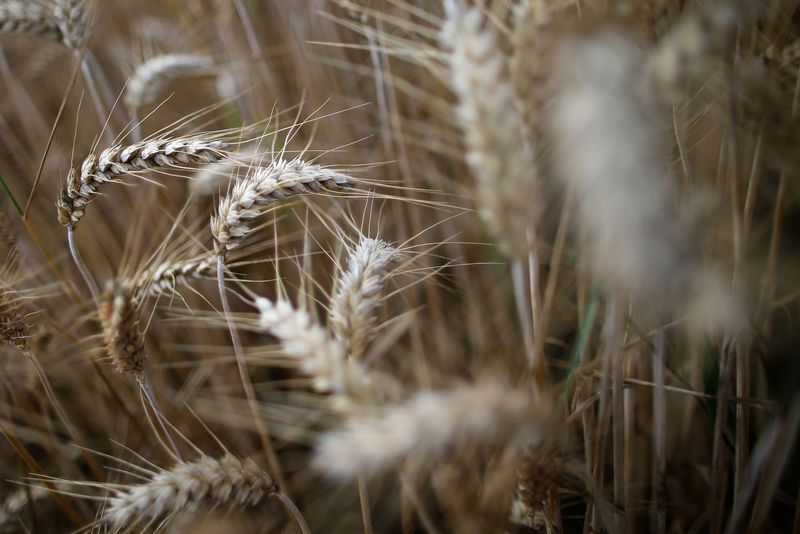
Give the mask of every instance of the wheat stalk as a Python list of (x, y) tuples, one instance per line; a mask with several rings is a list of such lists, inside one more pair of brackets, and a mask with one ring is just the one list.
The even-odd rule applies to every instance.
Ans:
[(131, 77), (125, 90), (124, 101), (129, 110), (135, 111), (142, 106), (153, 102), (170, 82), (183, 76), (201, 72), (213, 65), (212, 60), (205, 56), (193, 54), (165, 54), (151, 58), (138, 66)]
[(61, 31), (52, 14), (37, 2), (28, 0), (20, 1), (12, 0), (0, 3), (0, 33), (26, 33), (47, 36), (57, 40), (61, 40)]
[(461, 445), (483, 447), (512, 443), (530, 445), (547, 437), (551, 421), (552, 406), (546, 398), (533, 399), (530, 394), (515, 390), (498, 381), (486, 381), (475, 385), (458, 387), (449, 391), (418, 393), (404, 403), (390, 406), (371, 416), (354, 416), (347, 421), (343, 429), (324, 434), (318, 444), (314, 464), (317, 470), (333, 477), (347, 479), (363, 474), (374, 474), (394, 467), (410, 457), (426, 462), (434, 462), (454, 447)]
[(91, 154), (85, 158), (79, 171), (71, 168), (57, 203), (59, 221), (65, 226), (74, 225), (83, 217), (86, 205), (97, 195), (99, 187), (124, 174), (162, 167), (176, 167), (185, 164), (208, 163), (216, 162), (225, 157), (225, 150), (228, 145), (224, 141), (206, 139), (201, 137), (180, 137), (155, 139), (136, 143), (127, 146), (117, 145), (103, 150), (99, 155)]
[(279, 157), (267, 166), (254, 170), (235, 183), (230, 192), (220, 200), (217, 212), (211, 219), (211, 227), (214, 238), (214, 250), (217, 255), (224, 256), (231, 250), (239, 246), (251, 230), (248, 223), (260, 215), (266, 206), (276, 201), (300, 194), (339, 190), (353, 182), (350, 177), (334, 170), (298, 159), (288, 160)]
[(389, 267), (399, 256), (398, 251), (386, 242), (377, 239), (365, 238), (350, 253), (347, 262), (347, 269), (343, 271), (337, 282), (337, 288), (330, 305), (330, 318), (334, 333), (348, 357), (358, 360), (362, 358), (369, 342), (374, 334), (375, 312), (381, 301), (381, 296)]

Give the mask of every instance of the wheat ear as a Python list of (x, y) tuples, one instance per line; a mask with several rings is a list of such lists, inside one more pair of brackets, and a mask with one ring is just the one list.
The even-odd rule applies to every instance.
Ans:
[(228, 146), (225, 142), (194, 137), (155, 139), (132, 144), (127, 146), (117, 145), (102, 151), (99, 155), (91, 154), (85, 158), (79, 171), (71, 168), (57, 203), (59, 221), (65, 226), (74, 225), (83, 217), (86, 205), (96, 196), (101, 185), (114, 180), (123, 174), (163, 167), (178, 167), (182, 165), (215, 162), (225, 157), (225, 150)]
[(441, 44), (449, 51), (450, 83), (458, 99), (457, 118), (463, 130), (468, 162), (476, 181), (476, 200), (490, 232), (505, 253), (512, 257), (525, 257), (530, 247), (529, 235), (541, 211), (538, 177), (532, 148), (525, 138), (526, 130), (517, 110), (513, 87), (509, 82), (507, 59), (497, 44), (494, 32), (486, 24), (483, 14), (478, 8), (466, 9), (456, 0), (445, 0), (446, 21), (440, 36)]
[(362, 358), (369, 342), (374, 334), (375, 312), (381, 302), (381, 298), (388, 271), (392, 263), (398, 259), (399, 253), (394, 247), (381, 240), (367, 238), (362, 240), (348, 256), (347, 267), (342, 273), (337, 282), (336, 292), (331, 300), (330, 309), (330, 318), (334, 333), (337, 339), (343, 346), (348, 357), (358, 360)]
[(61, 40), (61, 32), (53, 15), (40, 4), (30, 0), (18, 1), (11, 0), (0, 3), (0, 33), (26, 33), (47, 36), (57, 40)]
[(193, 54), (164, 54), (152, 58), (139, 65), (135, 70), (126, 87), (124, 97), (124, 102), (129, 109), (134, 111), (142, 106), (153, 102), (170, 82), (184, 76), (204, 71), (213, 65), (212, 60), (205, 56)]
[[(298, 522), (303, 533), (309, 533), (307, 525), (295, 506), (275, 486), (270, 476), (258, 467), (252, 459), (240, 459), (230, 454), (226, 454), (218, 459), (204, 455), (194, 462), (180, 462), (168, 470), (150, 471), (151, 475), (148, 481), (139, 485), (115, 487), (110, 490), (115, 494), (109, 500), (102, 519), (116, 529), (132, 529), (144, 520), (154, 521), (162, 517), (184, 511), (195, 511), (205, 504), (216, 506), (226, 505), (230, 507), (256, 505), (266, 496), (275, 496), (279, 498)], [(142, 468), (136, 471), (149, 471)]]
[(214, 250), (217, 255), (224, 256), (231, 250), (239, 246), (252, 229), (247, 224), (264, 212), (264, 207), (278, 200), (301, 194), (338, 190), (350, 184), (353, 180), (346, 175), (320, 165), (309, 163), (299, 159), (287, 160), (279, 158), (265, 167), (255, 169), (237, 182), (226, 196), (220, 200), (217, 212), (211, 219), (211, 227), (214, 238)]
[(144, 375), (144, 368), (147, 357), (144, 344), (144, 338), (139, 326), (138, 300), (134, 288), (127, 284), (111, 281), (102, 296), (99, 311), (99, 316), (102, 327), (102, 335), (106, 350), (114, 366), (120, 372), (131, 376), (141, 381)]
[(86, 4), (85, 0), (55, 0), (53, 8), (53, 14), (61, 34), (61, 39), (65, 46), (76, 50), (81, 48), (85, 43), (87, 39), (89, 30), (89, 14), (86, 8)]
[(363, 474), (373, 474), (390, 469), (411, 456), (421, 461), (433, 462), (445, 455), (451, 448), (461, 445), (487, 447), (499, 444), (517, 443), (521, 445), (531, 445), (545, 438), (551, 425), (552, 406), (547, 399), (535, 399), (500, 382), (489, 381), (475, 385), (458, 387), (448, 392), (420, 392), (404, 403), (387, 407), (374, 416), (354, 416), (346, 423), (343, 429), (323, 435), (317, 447), (314, 465), (318, 470), (333, 477), (347, 479)]
[(389, 378), (369, 371), (356, 361), (347, 359), (344, 347), (339, 341), (329, 336), (325, 329), (315, 321), (307, 311), (295, 308), (286, 299), (275, 302), (265, 298), (256, 298), (256, 306), (260, 314), (260, 327), (265, 331), (279, 340), (285, 355), (295, 359), (300, 363), (302, 371), (312, 378), (312, 387), (320, 393), (330, 393), (367, 400), (396, 396), (399, 392), (399, 385)]
[(142, 273), (138, 278), (139, 291), (149, 296), (169, 295), (175, 292), (177, 286), (187, 284), (190, 279), (196, 279), (206, 275), (213, 275), (216, 271), (216, 258), (208, 254), (195, 258), (178, 261), (169, 261), (158, 264)]

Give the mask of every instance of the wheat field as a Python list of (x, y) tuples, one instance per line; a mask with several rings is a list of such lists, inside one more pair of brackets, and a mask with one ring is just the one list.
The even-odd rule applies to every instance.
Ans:
[(800, 225), (800, 0), (0, 0), (0, 435), (0, 531), (25, 533), (116, 532), (225, 533), (800, 533)]

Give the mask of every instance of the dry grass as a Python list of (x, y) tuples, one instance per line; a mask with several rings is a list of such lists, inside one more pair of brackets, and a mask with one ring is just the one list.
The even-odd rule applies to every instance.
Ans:
[(799, 145), (800, 74), (799, 0), (302, 0), (279, 2), (196, 0), (0, 0), (0, 385), (0, 530), (11, 532), (404, 532), (629, 532), (800, 532), (798, 433), (800, 429), (800, 324)]

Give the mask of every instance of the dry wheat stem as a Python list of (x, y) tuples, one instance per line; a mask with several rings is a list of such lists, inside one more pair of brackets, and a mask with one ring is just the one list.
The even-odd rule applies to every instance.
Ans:
[(459, 444), (487, 447), (500, 444), (532, 445), (546, 438), (551, 428), (552, 405), (547, 398), (517, 391), (502, 382), (487, 381), (476, 385), (458, 387), (449, 391), (418, 393), (404, 403), (386, 407), (374, 416), (352, 416), (345, 424), (344, 428), (324, 434), (317, 447), (314, 465), (317, 470), (339, 479), (351, 479), (361, 474), (373, 474), (391, 469), (410, 457), (426, 462), (434, 462)]
[(246, 361), (244, 351), (238, 331), (232, 315), (225, 285), (225, 264), (223, 256), (217, 256), (217, 283), (224, 314), (228, 328), (241, 381), (256, 428), (270, 468), (280, 488), (287, 492), (288, 487), (282, 473), (277, 455), (273, 446), (268, 426), (263, 419), (260, 412), (258, 402), (252, 383)]
[(214, 239), (214, 250), (217, 255), (224, 256), (231, 250), (239, 246), (250, 232), (249, 222), (256, 218), (264, 211), (265, 207), (276, 201), (300, 194), (338, 190), (352, 183), (352, 178), (332, 169), (298, 159), (288, 160), (277, 158), (267, 166), (253, 170), (235, 183), (227, 195), (220, 199), (217, 212), (211, 219), (211, 228)]
[(134, 111), (142, 106), (154, 102), (167, 85), (172, 81), (181, 77), (202, 72), (213, 66), (212, 60), (205, 56), (194, 54), (164, 54), (152, 58), (137, 66), (125, 89), (124, 102), (130, 111)]
[(392, 263), (398, 259), (399, 255), (398, 251), (386, 242), (377, 239), (365, 238), (350, 253), (347, 260), (347, 267), (338, 279), (335, 293), (330, 304), (330, 319), (336, 339), (342, 344), (347, 357), (359, 360), (363, 357), (369, 342), (374, 335), (377, 309), (381, 302), (381, 298), (388, 271)]
[(116, 145), (104, 150), (98, 155), (91, 154), (85, 158), (80, 169), (71, 169), (57, 203), (59, 221), (64, 225), (75, 225), (85, 215), (85, 207), (98, 193), (98, 189), (102, 184), (113, 181), (124, 174), (163, 167), (179, 167), (186, 164), (209, 163), (215, 162), (225, 157), (226, 142), (195, 137), (164, 138), (149, 140), (126, 146)]

